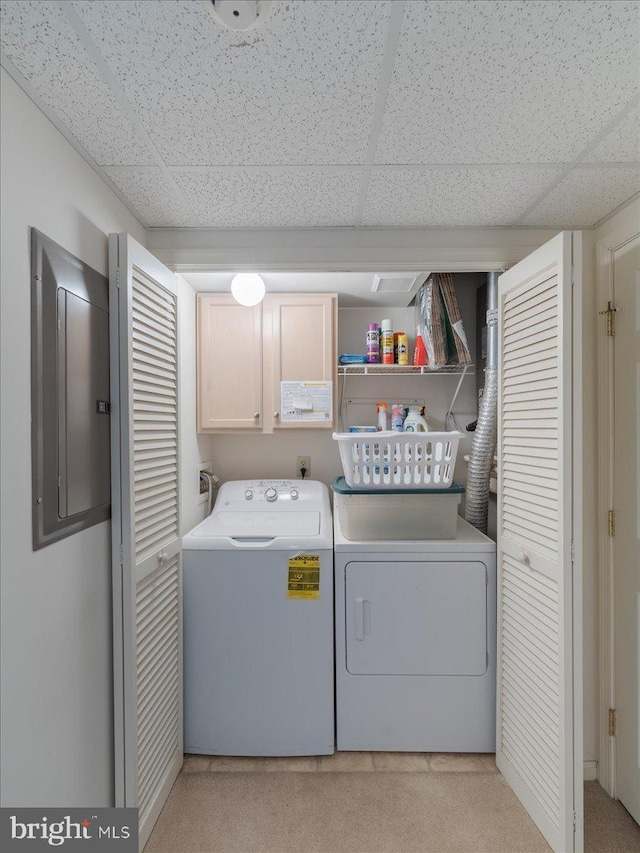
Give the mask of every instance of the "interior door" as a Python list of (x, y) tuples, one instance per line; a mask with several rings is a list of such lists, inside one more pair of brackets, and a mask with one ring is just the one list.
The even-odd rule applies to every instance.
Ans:
[(115, 768), (116, 805), (139, 808), (140, 848), (144, 846), (183, 762), (182, 661), (182, 575), (178, 509), (179, 503), (177, 320), (177, 277), (127, 234), (111, 234), (110, 239), (110, 274), (112, 445), (112, 517), (114, 618)]
[(614, 357), (615, 382), (614, 477), (615, 536), (613, 540), (615, 631), (616, 767), (616, 795), (636, 820), (640, 822), (640, 703), (639, 695), (640, 615), (640, 568), (638, 562), (640, 551), (640, 503), (638, 494), (640, 475), (640, 237), (636, 237), (613, 252), (613, 284), (616, 312), (615, 319)]
[(581, 643), (581, 583), (579, 563), (572, 560), (573, 540), (579, 542), (579, 488), (574, 493), (573, 481), (580, 471), (579, 440), (574, 448), (571, 412), (580, 405), (580, 315), (572, 295), (572, 272), (577, 297), (580, 286), (581, 234), (564, 231), (499, 278), (499, 388), (498, 451), (500, 484), (498, 503), (498, 568), (497, 765), (549, 843), (557, 853), (583, 849), (583, 823)]

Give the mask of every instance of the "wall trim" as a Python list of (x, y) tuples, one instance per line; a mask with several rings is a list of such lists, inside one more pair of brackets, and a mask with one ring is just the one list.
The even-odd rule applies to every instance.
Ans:
[(151, 229), (147, 231), (147, 246), (161, 261), (179, 271), (256, 269), (263, 271), (355, 271), (422, 270), (455, 272), (501, 270), (507, 269), (556, 235), (558, 229), (482, 228), (470, 229), (452, 228), (408, 229), (351, 228), (302, 228), (294, 229)]
[(585, 782), (594, 781), (598, 780), (598, 761), (594, 760), (588, 760), (584, 761), (584, 765), (583, 774)]
[[(606, 534), (607, 511), (613, 507), (614, 485), (614, 447), (613, 440), (614, 406), (614, 340), (604, 334), (605, 317), (598, 317), (597, 333), (598, 429), (597, 438), (598, 460), (598, 532), (599, 636), (599, 747), (598, 780), (609, 796), (616, 797), (616, 739), (608, 734), (608, 709), (616, 707), (615, 673), (615, 636), (614, 592), (615, 570), (613, 558), (613, 541)], [(596, 243), (596, 311), (606, 310), (608, 300), (613, 300), (613, 260), (615, 251), (640, 234), (640, 202), (635, 201), (607, 223), (609, 227)]]

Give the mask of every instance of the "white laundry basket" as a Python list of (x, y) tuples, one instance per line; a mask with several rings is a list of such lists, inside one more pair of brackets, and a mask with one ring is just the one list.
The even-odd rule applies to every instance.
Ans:
[(374, 433), (334, 433), (332, 438), (338, 442), (345, 479), (349, 487), (356, 489), (442, 489), (450, 486), (453, 480), (457, 452), (462, 432), (442, 432), (399, 433), (393, 430)]

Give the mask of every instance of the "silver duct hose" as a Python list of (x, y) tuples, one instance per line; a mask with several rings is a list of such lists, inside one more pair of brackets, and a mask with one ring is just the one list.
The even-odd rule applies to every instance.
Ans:
[(487, 278), (487, 358), (484, 391), (480, 405), (476, 429), (473, 438), (468, 471), (465, 516), (466, 520), (482, 532), (487, 533), (490, 476), (497, 439), (498, 369), (498, 342), (497, 311), (498, 303), (497, 272), (489, 272)]

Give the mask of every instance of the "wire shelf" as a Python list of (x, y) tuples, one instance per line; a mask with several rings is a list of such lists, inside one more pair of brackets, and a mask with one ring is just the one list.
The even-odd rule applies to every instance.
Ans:
[(396, 376), (400, 375), (407, 376), (413, 375), (418, 376), (427, 375), (432, 376), (437, 375), (464, 376), (475, 368), (474, 364), (436, 366), (423, 365), (419, 366), (409, 365), (358, 364), (338, 365), (338, 375), (344, 376), (351, 375), (373, 375), (378, 376), (389, 375)]

